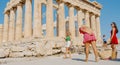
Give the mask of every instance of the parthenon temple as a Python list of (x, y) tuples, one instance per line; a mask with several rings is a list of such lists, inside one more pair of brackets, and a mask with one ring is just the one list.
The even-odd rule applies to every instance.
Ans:
[[(73, 40), (74, 39), (79, 38), (79, 39), (81, 42), (80, 37), (81, 39), (82, 35), (78, 33), (80, 32), (78, 30), (80, 26), (84, 24), (85, 25), (93, 29), (96, 35), (97, 39), (99, 39), (101, 34), (100, 27), (100, 12), (102, 7), (98, 2), (94, 1), (92, 2), (88, 0), (10, 0), (7, 4), (7, 5), (4, 11), (4, 24), (2, 25), (0, 25), (0, 42), (5, 42), (21, 40), (25, 38), (25, 39), (30, 38), (38, 38), (42, 37), (49, 38), (60, 38), (65, 37), (66, 33), (66, 31), (70, 31)], [(46, 7), (45, 16), (46, 17), (45, 24), (42, 23), (45, 22), (41, 19), (43, 19), (43, 14), (42, 9), (43, 11), (43, 5), (47, 6)], [(56, 15), (56, 19), (54, 20), (55, 16), (54, 17), (54, 11), (55, 9), (57, 13), (55, 15)], [(66, 11), (66, 6), (68, 9), (68, 11)], [(66, 16), (66, 13), (68, 13), (68, 16)], [(56, 27), (56, 32), (54, 31), (55, 29)], [(75, 13), (76, 10), (76, 15)], [(77, 21), (77, 25), (76, 23)], [(56, 23), (55, 21), (56, 20)]]
[(65, 40), (66, 33), (68, 30), (71, 34), (71, 39), (72, 43), (75, 47), (76, 50), (79, 46), (82, 48), (83, 39), (83, 35), (79, 33), (79, 27), (82, 27), (80, 26), (85, 25), (91, 28), (94, 32), (97, 39), (98, 40), (100, 40), (101, 33), (100, 28), (100, 12), (102, 7), (99, 3), (95, 1), (85, 0), (10, 0), (7, 4), (5, 9), (4, 12), (4, 24), (0, 24), (0, 57), (16, 57), (33, 56), (46, 55), (50, 55), (58, 53), (64, 52)]

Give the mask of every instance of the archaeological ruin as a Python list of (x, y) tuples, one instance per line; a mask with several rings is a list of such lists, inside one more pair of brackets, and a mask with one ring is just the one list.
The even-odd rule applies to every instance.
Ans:
[[(1, 57), (20, 57), (27, 56), (46, 55), (51, 55), (63, 51), (61, 50), (65, 43), (65, 40), (62, 38), (66, 36), (66, 31), (70, 31), (72, 38), (73, 45), (78, 45), (76, 46), (82, 45), (82, 34), (79, 33), (79, 28), (81, 25), (85, 25), (93, 29), (96, 36), (97, 40), (100, 40), (101, 33), (100, 28), (100, 16), (102, 5), (95, 1), (92, 2), (88, 0), (10, 0), (7, 4), (5, 9), (4, 12), (4, 24), (1, 24), (0, 27), (0, 44), (1, 48), (0, 51), (5, 53), (1, 55), (0, 56)], [(45, 12), (45, 20), (43, 20), (43, 11)], [(43, 9), (43, 5), (44, 5), (46, 10), (44, 11)], [(55, 13), (54, 14), (54, 9), (57, 12)], [(54, 49), (56, 48), (61, 48), (59, 49)], [(65, 9), (68, 8), (67, 10)]]

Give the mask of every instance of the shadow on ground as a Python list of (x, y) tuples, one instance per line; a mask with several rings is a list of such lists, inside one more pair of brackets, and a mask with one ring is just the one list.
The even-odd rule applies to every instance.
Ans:
[(119, 58), (115, 60), (111, 60), (111, 61), (115, 61), (120, 62), (120, 58)]
[[(72, 60), (78, 61), (82, 61), (85, 62), (85, 59), (76, 58), (72, 58)], [(93, 60), (88, 60), (88, 62), (96, 62)]]

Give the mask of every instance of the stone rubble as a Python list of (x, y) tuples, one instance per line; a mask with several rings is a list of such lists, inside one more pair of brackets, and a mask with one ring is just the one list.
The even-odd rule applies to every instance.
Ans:
[(61, 53), (64, 53), (65, 51), (65, 46), (64, 48), (65, 42), (65, 40), (60, 40), (59, 38), (59, 41), (56, 37), (56, 39), (45, 39), (37, 38), (39, 39), (34, 39), (30, 38), (32, 39), (27, 40), (29, 39), (24, 39), (21, 41), (10, 42), (2, 43), (1, 47), (0, 48), (0, 58), (4, 58), (8, 57), (12, 58), (23, 57), (30, 57), (35, 56), (33, 57), (40, 56), (46, 56), (53, 55)]

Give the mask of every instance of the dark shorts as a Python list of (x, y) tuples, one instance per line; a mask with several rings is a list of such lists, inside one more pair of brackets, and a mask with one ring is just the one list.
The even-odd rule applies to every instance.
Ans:
[(103, 41), (105, 45), (107, 42), (107, 41)]

